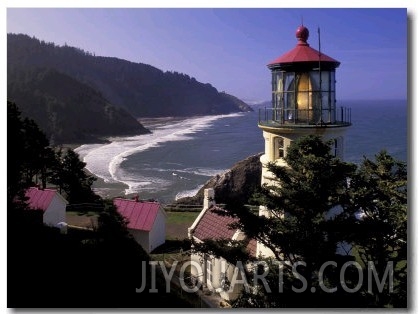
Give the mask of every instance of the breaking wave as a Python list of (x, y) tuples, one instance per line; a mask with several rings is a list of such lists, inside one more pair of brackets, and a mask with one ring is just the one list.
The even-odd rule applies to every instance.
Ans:
[[(86, 164), (86, 169), (98, 177), (109, 183), (119, 182), (127, 185), (126, 194), (133, 193), (139, 190), (156, 189), (156, 187), (163, 190), (170, 182), (166, 180), (149, 176), (138, 175), (134, 176), (126, 171), (120, 166), (131, 156), (161, 146), (168, 142), (185, 141), (194, 139), (194, 134), (205, 130), (212, 126), (214, 122), (220, 119), (238, 117), (244, 113), (235, 113), (226, 115), (196, 117), (182, 120), (172, 118), (162, 119), (155, 119), (155, 121), (149, 121), (147, 126), (153, 133), (144, 135), (125, 137), (117, 137), (109, 138), (110, 143), (104, 144), (89, 144), (83, 145), (75, 149), (75, 150)], [(185, 169), (173, 169), (173, 173), (190, 173), (207, 176), (211, 176), (223, 171), (219, 169), (199, 168), (187, 168)], [(163, 171), (170, 171), (170, 169), (160, 169)]]

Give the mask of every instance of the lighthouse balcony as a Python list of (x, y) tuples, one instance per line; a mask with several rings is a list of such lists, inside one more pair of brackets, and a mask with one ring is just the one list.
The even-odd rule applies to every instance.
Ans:
[(263, 108), (259, 109), (259, 121), (258, 123), (260, 127), (277, 128), (302, 128), (306, 127), (310, 128), (315, 127), (347, 127), (351, 125), (351, 108), (341, 107), (337, 110), (323, 109), (324, 110), (316, 109), (294, 109), (272, 108)]

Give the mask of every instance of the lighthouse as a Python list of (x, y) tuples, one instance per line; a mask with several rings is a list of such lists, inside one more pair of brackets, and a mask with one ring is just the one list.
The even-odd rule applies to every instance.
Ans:
[[(340, 62), (328, 56), (320, 51), (320, 39), (318, 51), (308, 45), (309, 31), (305, 26), (301, 25), (296, 30), (297, 45), (291, 50), (278, 57), (267, 65), (271, 72), (272, 80), (272, 96), (271, 107), (260, 109), (258, 125), (262, 130), (265, 143), (265, 150), (260, 159), (262, 166), (261, 184), (270, 186), (280, 184), (267, 167), (269, 163), (274, 163), (279, 166), (286, 166), (285, 158), (287, 155), (287, 151), (292, 142), (305, 135), (319, 135), (325, 140), (332, 140), (331, 153), (342, 159), (344, 154), (344, 136), (346, 131), (351, 125), (351, 108), (337, 107), (336, 103), (336, 70), (339, 66)], [(258, 241), (257, 246), (257, 252), (263, 256), (273, 256), (273, 252)], [(265, 206), (260, 206), (259, 215), (271, 216), (269, 211)]]
[(340, 62), (328, 56), (320, 51), (320, 39), (319, 43), (319, 50), (314, 49), (308, 44), (309, 30), (301, 24), (296, 31), (297, 45), (291, 50), (278, 57), (267, 65), (271, 72), (272, 80), (272, 98), (271, 107), (260, 109), (258, 125), (263, 131), (263, 135), (265, 142), (265, 151), (260, 160), (262, 164), (262, 184), (274, 184), (273, 179), (267, 168), (267, 164), (271, 162), (281, 165), (285, 165), (284, 157), (286, 157), (289, 145), (295, 140), (304, 135), (320, 135), (326, 140), (333, 140), (332, 154), (343, 159), (344, 149), (344, 133), (351, 125), (351, 112), (349, 108), (337, 107), (336, 102), (336, 70), (339, 66)]

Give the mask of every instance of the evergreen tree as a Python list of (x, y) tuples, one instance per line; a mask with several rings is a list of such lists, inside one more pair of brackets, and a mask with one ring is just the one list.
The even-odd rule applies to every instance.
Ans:
[[(394, 159), (384, 151), (379, 153), (374, 161), (367, 159), (358, 167), (341, 161), (330, 154), (330, 142), (324, 142), (318, 136), (306, 136), (290, 145), (286, 158), (287, 166), (267, 165), (276, 181), (270, 186), (264, 186), (254, 199), (265, 208), (268, 214), (259, 216), (248, 208), (237, 204), (228, 204), (225, 210), (216, 211), (221, 215), (229, 215), (237, 218), (238, 222), (232, 224), (230, 228), (243, 230), (249, 238), (256, 239), (273, 251), (273, 258), (258, 258), (267, 264), (269, 271), (264, 278), (269, 287), (253, 281), (252, 271), (257, 271), (258, 267), (249, 268), (246, 274), (248, 283), (255, 289), (243, 292), (234, 305), (239, 307), (407, 307), (407, 169), (405, 163)], [(246, 241), (217, 241), (211, 240), (195, 246), (201, 252), (221, 256), (233, 264), (240, 260), (250, 262), (253, 257), (242, 255)], [(348, 255), (336, 254), (337, 247), (346, 241), (350, 243)], [(333, 266), (321, 273), (320, 269), (327, 262), (334, 262)], [(342, 266), (347, 262), (345, 270), (343, 280), (341, 276)], [(280, 269), (277, 262), (282, 262)], [(291, 267), (299, 264), (296, 269)]]
[(106, 241), (111, 244), (116, 243), (129, 239), (130, 237), (127, 227), (128, 222), (126, 218), (119, 214), (115, 206), (111, 200), (105, 200), (104, 203), (104, 210), (100, 212), (98, 219), (98, 224), (96, 232), (99, 239), (99, 241)]
[(40, 181), (43, 188), (46, 188), (48, 182), (58, 185), (61, 191), (65, 192), (70, 203), (90, 202), (98, 200), (92, 189), (92, 184), (97, 179), (86, 173), (84, 169), (86, 164), (79, 159), (79, 155), (69, 148), (63, 155), (61, 147), (55, 151), (50, 147), (49, 142), (45, 134), (32, 119), (22, 117), (21, 113), (17, 105), (8, 101), (7, 105), (8, 119), (8, 141), (7, 145), (8, 171), (8, 200), (9, 204), (16, 200), (16, 196), (23, 200), (25, 189), (36, 184)]
[(62, 147), (57, 147), (54, 151), (54, 157), (53, 162), (51, 165), (50, 181), (57, 186), (60, 194), (62, 194), (63, 193), (64, 183), (62, 180), (62, 167), (63, 151)]
[[(371, 306), (388, 306), (407, 307), (407, 168), (405, 162), (397, 161), (385, 151), (382, 151), (375, 156), (375, 160), (365, 159), (351, 180), (350, 187), (352, 207), (359, 212), (360, 219), (355, 222), (351, 239), (365, 270), (364, 278), (368, 278), (368, 272), (375, 271), (380, 281), (385, 280), (385, 285), (380, 289), (376, 283), (376, 279), (370, 274), (370, 280), (364, 280), (364, 291), (372, 297)], [(394, 284), (393, 291), (389, 285)], [(393, 269), (393, 279), (390, 277)]]
[[(294, 142), (289, 148), (285, 160), (288, 166), (279, 166), (275, 164), (269, 164), (268, 168), (275, 178), (276, 182), (271, 185), (265, 185), (255, 197), (256, 202), (266, 208), (268, 215), (261, 216), (247, 208), (236, 204), (231, 204), (226, 207), (228, 214), (238, 218), (238, 222), (231, 226), (244, 231), (248, 238), (254, 238), (272, 250), (275, 261), (283, 262), (283, 279), (284, 285), (282, 293), (268, 293), (262, 285), (258, 298), (258, 293), (252, 293), (239, 300), (241, 306), (250, 304), (268, 307), (286, 303), (289, 307), (336, 306), (330, 294), (321, 294), (322, 290), (318, 288), (319, 284), (318, 272), (325, 261), (345, 262), (345, 258), (336, 255), (337, 247), (344, 238), (336, 226), (353, 217), (353, 213), (348, 206), (349, 201), (347, 195), (347, 179), (355, 171), (356, 165), (346, 163), (331, 155), (331, 141), (325, 143), (319, 136), (305, 136)], [(335, 273), (330, 273), (329, 278), (323, 277), (332, 283), (337, 281)], [(278, 274), (269, 274), (272, 282), (278, 282)], [(300, 280), (295, 274), (296, 270), (305, 280)], [(312, 293), (311, 287), (317, 287), (317, 293)], [(301, 264), (297, 269), (293, 269), (297, 263)], [(218, 250), (212, 249), (212, 254)], [(268, 259), (269, 264), (274, 261)]]
[[(32, 119), (22, 117), (19, 109), (16, 104), (8, 101), (8, 174), (9, 188), (16, 188), (22, 190), (29, 186), (36, 184), (39, 178), (44, 189), (47, 183), (48, 178), (51, 174), (49, 169), (55, 160), (54, 153), (45, 134)], [(16, 190), (12, 194), (13, 197), (18, 194)]]
[(95, 195), (92, 189), (92, 185), (96, 179), (94, 176), (88, 175), (84, 169), (86, 163), (80, 160), (79, 155), (71, 149), (67, 149), (63, 156), (61, 151), (56, 152), (57, 157), (61, 157), (60, 165), (56, 165), (55, 173), (53, 177), (53, 183), (58, 185), (67, 195), (67, 200), (71, 203), (75, 203), (94, 202), (100, 198), (96, 195)]
[(25, 178), (27, 185), (31, 185), (35, 182), (37, 185), (38, 181), (38, 177), (41, 181), (42, 187), (46, 189), (47, 182), (51, 173), (50, 173), (49, 169), (55, 160), (54, 151), (49, 145), (49, 141), (44, 133), (32, 119), (25, 118), (23, 121), (23, 127), (25, 131), (24, 152), (25, 150), (26, 159), (24, 160)]
[(26, 157), (23, 144), (25, 140), (25, 134), (22, 122), (21, 113), (16, 104), (8, 101), (7, 104), (7, 184), (7, 190), (8, 208), (10, 208), (14, 200), (19, 194), (23, 197), (24, 183), (22, 179), (24, 170), (23, 164)]

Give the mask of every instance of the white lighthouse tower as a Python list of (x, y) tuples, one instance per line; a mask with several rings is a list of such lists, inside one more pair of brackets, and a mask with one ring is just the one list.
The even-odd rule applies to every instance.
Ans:
[[(273, 180), (272, 174), (267, 170), (267, 164), (271, 162), (280, 165), (286, 165), (284, 158), (287, 154), (287, 149), (292, 142), (302, 136), (312, 134), (321, 136), (326, 140), (333, 139), (334, 144), (331, 148), (333, 154), (338, 157), (343, 158), (344, 148), (344, 133), (351, 125), (351, 113), (349, 108), (336, 107), (336, 101), (335, 74), (340, 62), (311, 47), (307, 42), (309, 31), (305, 26), (301, 25), (296, 30), (297, 46), (268, 64), (272, 77), (272, 107), (259, 110), (259, 119), (258, 126), (262, 129), (265, 142), (265, 151), (260, 160), (262, 164), (262, 184), (274, 185), (279, 183)], [(257, 251), (265, 255), (271, 255), (268, 249), (258, 242)], [(268, 211), (261, 206), (259, 215), (268, 215)]]

